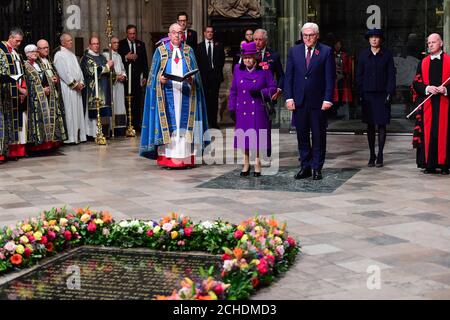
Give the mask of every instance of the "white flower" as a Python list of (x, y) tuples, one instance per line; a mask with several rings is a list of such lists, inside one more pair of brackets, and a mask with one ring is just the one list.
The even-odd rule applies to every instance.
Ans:
[(132, 222), (131, 220), (130, 226), (133, 227), (139, 227), (140, 225), (140, 221), (138, 220), (133, 220)]
[(141, 227), (139, 227), (137, 231), (137, 233), (142, 234), (144, 231), (145, 230)]
[(14, 242), (11, 241), (11, 242), (6, 243), (4, 247), (7, 251), (12, 252), (14, 252), (15, 251), (17, 246), (16, 246)]
[(283, 256), (285, 252), (284, 246), (278, 246), (276, 249), (280, 256)]
[(171, 231), (173, 227), (172, 223), (165, 223), (162, 228), (164, 230), (167, 232), (170, 232)]
[(102, 234), (107, 237), (111, 234), (110, 233), (109, 229), (105, 228), (103, 228), (102, 233)]
[(228, 272), (231, 271), (234, 265), (234, 262), (231, 260), (227, 260), (224, 262), (223, 269)]
[(208, 230), (213, 228), (214, 226), (215, 225), (211, 222), (209, 221), (205, 221), (201, 223), (200, 226), (203, 230), (204, 229)]
[(124, 220), (125, 221), (121, 221), (119, 224), (119, 226), (123, 228), (127, 228), (129, 225), (128, 221)]

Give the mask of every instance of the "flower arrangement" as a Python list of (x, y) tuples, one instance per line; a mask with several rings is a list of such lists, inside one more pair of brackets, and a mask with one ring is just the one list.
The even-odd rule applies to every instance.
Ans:
[(0, 230), (0, 274), (13, 270), (32, 266), (43, 258), (71, 248), (83, 245), (126, 247), (124, 248), (141, 247), (167, 251), (206, 251), (210, 253), (222, 255), (222, 267), (220, 271), (220, 279), (213, 279), (214, 270), (202, 271), (201, 279), (195, 282), (187, 278), (181, 282), (181, 288), (168, 297), (158, 296), (157, 299), (182, 300), (247, 299), (261, 286), (269, 285), (280, 273), (285, 272), (294, 261), (300, 250), (298, 242), (286, 233), (286, 224), (281, 225), (273, 218), (256, 216), (237, 225), (221, 221), (206, 221), (196, 224), (187, 217), (172, 213), (157, 221), (145, 221), (139, 220), (115, 222), (111, 214), (106, 211), (93, 211), (89, 208), (70, 211), (63, 208), (43, 212), (39, 218), (28, 219), (19, 223), (13, 227), (6, 227)]

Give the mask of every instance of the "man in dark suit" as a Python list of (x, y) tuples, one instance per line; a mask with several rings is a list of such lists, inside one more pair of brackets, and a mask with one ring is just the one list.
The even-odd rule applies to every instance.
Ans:
[[(137, 27), (134, 25), (128, 25), (126, 30), (127, 38), (120, 41), (118, 52), (121, 56), (127, 73), (126, 95), (130, 94), (129, 90), (130, 86), (128, 82), (131, 81), (131, 95), (133, 96), (132, 109), (132, 124), (137, 132), (139, 132), (142, 124), (142, 88), (146, 85), (149, 69), (145, 43), (136, 39), (137, 33)], [(130, 68), (131, 70), (131, 80), (130, 77)]]
[(260, 64), (263, 69), (270, 69), (277, 81), (277, 86), (278, 90), (273, 94), (272, 100), (275, 101), (281, 96), (283, 90), (285, 78), (285, 74), (282, 66), (280, 54), (271, 48), (267, 47), (268, 37), (268, 32), (264, 29), (257, 29), (253, 35), (253, 39), (256, 44), (258, 50), (260, 54)]
[(182, 36), (182, 41), (189, 45), (195, 51), (197, 46), (198, 40), (197, 33), (195, 30), (187, 28), (188, 22), (188, 16), (186, 12), (179, 12), (177, 15), (177, 22), (182, 28), (183, 35)]
[(220, 86), (224, 79), (223, 73), (223, 69), (225, 61), (225, 57), (224, 48), (222, 44), (214, 41), (214, 28), (211, 26), (207, 26), (204, 30), (204, 35), (205, 41), (201, 42), (197, 47), (196, 54), (198, 65), (200, 72), (204, 89), (207, 108), (209, 127), (219, 129), (217, 122), (218, 106), (219, 92)]
[[(312, 176), (314, 180), (322, 180), (322, 168), (324, 164), (326, 152), (326, 137), (327, 119), (325, 111), (332, 107), (333, 95), (335, 83), (336, 69), (333, 53), (331, 47), (318, 43), (319, 35), (319, 26), (314, 23), (306, 23), (302, 29), (303, 44), (294, 46), (289, 52), (286, 70), (285, 88), (286, 105), (288, 109), (294, 112), (296, 123), (297, 135), (301, 166), (301, 170), (296, 174), (295, 179), (304, 179)], [(312, 132), (312, 145), (310, 137)]]

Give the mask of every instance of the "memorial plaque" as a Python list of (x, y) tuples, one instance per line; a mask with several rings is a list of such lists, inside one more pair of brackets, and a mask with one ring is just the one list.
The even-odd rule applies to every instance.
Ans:
[(153, 299), (157, 295), (170, 295), (174, 289), (180, 289), (180, 281), (186, 277), (196, 280), (200, 279), (199, 271), (201, 266), (206, 270), (212, 265), (219, 273), (221, 262), (219, 256), (190, 253), (174, 253), (158, 252), (147, 250), (126, 250), (83, 247), (61, 257), (36, 268), (21, 276), (0, 286), (0, 299), (5, 300), (143, 300)]

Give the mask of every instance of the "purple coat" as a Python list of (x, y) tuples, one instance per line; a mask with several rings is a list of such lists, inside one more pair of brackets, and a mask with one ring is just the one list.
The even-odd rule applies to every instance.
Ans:
[(271, 96), (277, 92), (277, 84), (270, 70), (255, 69), (251, 73), (247, 69), (241, 70), (240, 65), (236, 65), (233, 73), (234, 77), (230, 91), (229, 102), (229, 110), (236, 112), (235, 141), (234, 145), (236, 149), (253, 150), (258, 150), (262, 149), (269, 150), (271, 149), (270, 133), (271, 127), (270, 121), (266, 113), (261, 93), (264, 95), (265, 99), (270, 100)]

